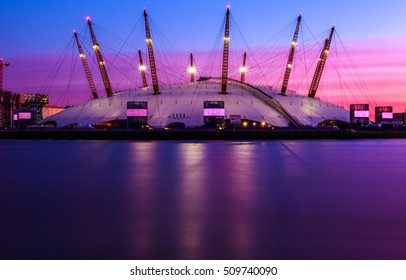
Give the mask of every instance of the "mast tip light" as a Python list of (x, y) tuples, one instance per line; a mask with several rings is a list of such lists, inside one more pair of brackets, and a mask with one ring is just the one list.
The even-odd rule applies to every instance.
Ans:
[(90, 21), (90, 16), (87, 16), (86, 19), (86, 21)]
[(190, 66), (188, 69), (189, 74), (194, 75), (197, 71), (196, 67), (194, 66)]
[(228, 9), (230, 9), (230, 4), (229, 4), (225, 7)]

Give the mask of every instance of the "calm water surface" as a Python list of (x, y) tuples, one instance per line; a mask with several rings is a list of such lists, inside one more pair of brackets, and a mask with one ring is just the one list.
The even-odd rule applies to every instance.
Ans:
[(243, 142), (221, 141), (158, 141), (144, 142), (122, 141), (8, 141), (0, 140), (0, 259), (406, 259), (406, 140), (314, 141), (261, 141)]

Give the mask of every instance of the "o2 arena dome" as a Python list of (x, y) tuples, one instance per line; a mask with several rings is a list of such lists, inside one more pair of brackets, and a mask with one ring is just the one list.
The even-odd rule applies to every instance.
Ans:
[(82, 104), (70, 107), (59, 113), (48, 118), (44, 122), (56, 122), (57, 127), (70, 127), (113, 126), (120, 121), (127, 121), (127, 118), (138, 118), (140, 123), (146, 123), (153, 127), (169, 127), (176, 125), (187, 127), (199, 127), (209, 123), (224, 123), (248, 125), (255, 123), (259, 126), (265, 126), (285, 127), (316, 126), (320, 123), (327, 120), (338, 120), (349, 122), (349, 111), (326, 102), (292, 93), (281, 94), (270, 89), (254, 87), (237, 81), (228, 81), (227, 94), (221, 94), (221, 83), (215, 79), (206, 80), (183, 84), (176, 84), (160, 87), (160, 94), (155, 94), (151, 87), (138, 89), (114, 94), (113, 96), (95, 99)]
[[(281, 89), (276, 90), (268, 86), (255, 86), (245, 83), (246, 65), (246, 52), (240, 69), (241, 75), (241, 80), (230, 79), (228, 76), (230, 29), (229, 23), (230, 11), (227, 6), (223, 41), (222, 76), (217, 78), (205, 77), (195, 80), (196, 69), (192, 54), (190, 56), (190, 82), (166, 85), (158, 84), (158, 75), (146, 9), (144, 14), (146, 41), (148, 52), (148, 64), (144, 64), (139, 50), (139, 69), (143, 83), (143, 87), (114, 93), (112, 89), (105, 64), (89, 18), (87, 20), (98, 65), (107, 97), (99, 97), (77, 34), (75, 36), (81, 59), (93, 98), (85, 103), (68, 107), (63, 111), (45, 119), (41, 124), (52, 124), (59, 128), (118, 127), (171, 128), (220, 127), (293, 127), (316, 126), (326, 121), (349, 122), (349, 111), (330, 103), (314, 98), (321, 79), (331, 44), (334, 28), (331, 29), (330, 36), (325, 40), (309, 92), (307, 96), (300, 95), (287, 90), (295, 52), (301, 19), (301, 14), (298, 18), (289, 54)], [(149, 69), (151, 73), (152, 85), (148, 86), (145, 73)]]

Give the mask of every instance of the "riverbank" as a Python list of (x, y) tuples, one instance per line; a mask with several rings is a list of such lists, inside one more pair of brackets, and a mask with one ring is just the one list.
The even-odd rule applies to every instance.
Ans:
[(0, 131), (0, 139), (51, 139), (60, 140), (64, 139), (69, 140), (262, 140), (327, 139), (373, 139), (406, 138), (406, 130), (340, 130), (310, 129), (294, 129), (272, 130), (175, 130), (110, 130), (102, 129), (80, 130), (59, 130), (54, 129), (50, 130), (6, 130)]

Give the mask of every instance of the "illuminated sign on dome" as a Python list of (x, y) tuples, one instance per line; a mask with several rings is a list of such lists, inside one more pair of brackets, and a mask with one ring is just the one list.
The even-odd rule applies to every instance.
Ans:
[(206, 116), (225, 116), (225, 109), (219, 108), (207, 108), (203, 110), (203, 115)]

